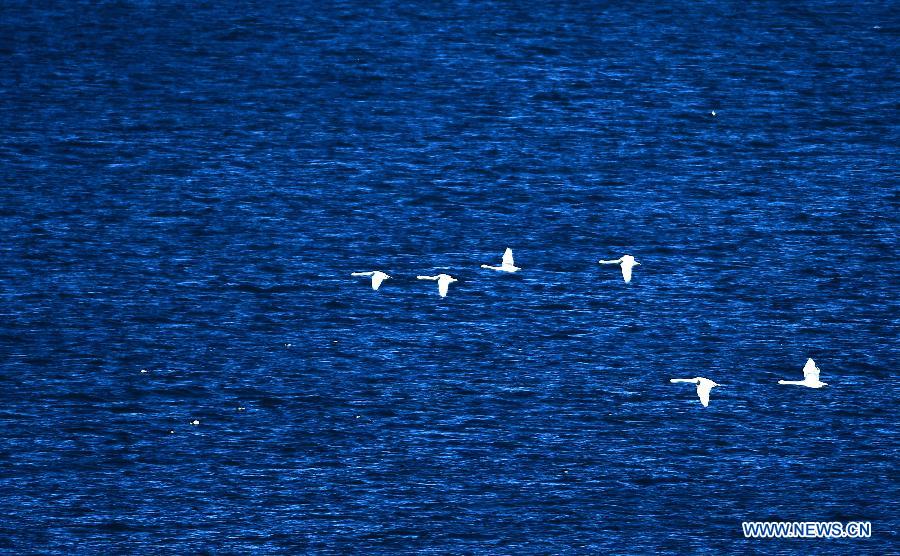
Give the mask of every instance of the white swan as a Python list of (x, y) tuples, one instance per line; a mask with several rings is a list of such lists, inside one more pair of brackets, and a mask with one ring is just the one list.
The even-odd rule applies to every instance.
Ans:
[(670, 379), (670, 383), (693, 383), (697, 385), (697, 391), (701, 404), (705, 407), (707, 407), (709, 403), (709, 396), (712, 388), (720, 385), (709, 379), (701, 377), (696, 377), (689, 379)]
[(632, 275), (632, 268), (641, 264), (636, 261), (634, 257), (630, 255), (625, 255), (620, 258), (613, 260), (598, 260), (599, 264), (620, 264), (625, 283), (630, 283)]
[(391, 278), (391, 276), (383, 272), (379, 271), (370, 271), (368, 272), (355, 272), (351, 273), (351, 276), (362, 276), (371, 277), (372, 290), (378, 290), (383, 281), (387, 279)]
[(804, 380), (798, 381), (779, 380), (777, 384), (796, 385), (812, 388), (821, 388), (827, 385), (827, 383), (821, 382), (819, 378), (820, 374), (820, 369), (815, 364), (812, 358), (809, 358), (803, 368)]
[(503, 256), (501, 266), (494, 266), (483, 264), (481, 268), (494, 270), (512, 273), (522, 269), (514, 265), (513, 254), (511, 248), (506, 248), (505, 252)]
[(438, 282), (439, 295), (442, 297), (446, 297), (450, 283), (457, 282), (458, 280), (447, 274), (442, 273), (435, 276), (427, 276), (421, 275), (417, 276), (417, 279), (422, 280), (430, 280)]

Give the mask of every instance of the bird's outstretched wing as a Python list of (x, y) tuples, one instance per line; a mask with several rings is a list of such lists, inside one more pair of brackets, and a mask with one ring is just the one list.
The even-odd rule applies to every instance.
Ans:
[(447, 295), (448, 291), (449, 284), (449, 280), (442, 280), (438, 282), (439, 290), (439, 294), (441, 297), (445, 297)]
[(814, 361), (810, 358), (806, 363), (803, 369), (804, 379), (808, 381), (815, 382), (819, 381), (820, 369), (815, 365)]
[(629, 284), (632, 278), (632, 266), (630, 265), (623, 264), (621, 268), (624, 281)]
[(431, 276), (419, 275), (418, 274), (417, 279), (422, 280), (438, 280), (440, 276)]
[(503, 256), (502, 263), (505, 266), (515, 266), (513, 257), (512, 248), (507, 248)]
[(598, 263), (601, 264), (620, 264), (622, 260), (621, 257), (620, 259), (612, 260), (599, 260)]
[(705, 407), (707, 407), (709, 403), (709, 398), (712, 385), (708, 383), (699, 382), (697, 392), (702, 405)]
[(372, 282), (372, 286), (374, 290), (378, 289), (386, 277), (386, 275), (382, 273), (373, 274)]
[(671, 384), (672, 383), (698, 383), (697, 379), (691, 378), (693, 379), (670, 379)]
[(368, 272), (355, 272), (351, 273), (351, 276), (370, 276), (374, 275), (374, 271), (370, 271)]

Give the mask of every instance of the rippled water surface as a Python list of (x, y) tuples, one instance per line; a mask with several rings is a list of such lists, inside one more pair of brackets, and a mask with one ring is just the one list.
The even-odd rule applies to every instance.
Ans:
[[(352, 2), (3, 2), (0, 8), (0, 273), (0, 495), (0, 550), (18, 554), (281, 553), (348, 554), (899, 553), (898, 388), (898, 8), (894, 2)], [(873, 521), (872, 539), (745, 541), (739, 523), (746, 520)], [(814, 357), (829, 387), (819, 390), (776, 385), (778, 379), (799, 379), (806, 357)], [(700, 406), (691, 385), (669, 385), (668, 378), (700, 376), (720, 382), (707, 409)], [(595, 264), (628, 252), (642, 263), (627, 287), (616, 268)], [(510, 246), (522, 271), (506, 276), (483, 269)], [(440, 272), (458, 277), (446, 299), (415, 275)], [(393, 275), (376, 293), (349, 272), (376, 269)]]

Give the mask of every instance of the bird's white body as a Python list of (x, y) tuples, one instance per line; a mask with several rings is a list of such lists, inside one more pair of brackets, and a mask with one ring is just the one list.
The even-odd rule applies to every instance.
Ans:
[(709, 379), (701, 377), (696, 377), (689, 379), (670, 379), (670, 383), (692, 383), (697, 385), (697, 393), (701, 403), (704, 407), (708, 407), (710, 392), (712, 388), (720, 385)]
[(362, 276), (371, 277), (372, 290), (378, 290), (384, 280), (392, 277), (384, 272), (378, 271), (371, 271), (369, 272), (357, 272), (351, 273), (351, 276)]
[(481, 268), (512, 273), (522, 269), (515, 266), (511, 248), (507, 248), (503, 256), (501, 266), (494, 266), (483, 264)]
[(417, 276), (417, 279), (422, 280), (428, 280), (437, 281), (439, 294), (442, 298), (446, 297), (450, 283), (457, 282), (458, 280), (447, 274), (442, 273), (434, 276), (427, 276), (421, 275)]
[(803, 386), (811, 388), (822, 388), (828, 384), (820, 381), (820, 369), (815, 364), (812, 358), (809, 358), (806, 363), (803, 369), (804, 376), (804, 380), (798, 381), (779, 380), (778, 384), (794, 385)]
[(638, 266), (641, 264), (636, 261), (634, 257), (630, 255), (625, 255), (620, 258), (613, 260), (599, 260), (598, 264), (617, 264), (621, 266), (622, 273), (625, 283), (630, 283), (632, 276), (632, 270), (634, 266)]

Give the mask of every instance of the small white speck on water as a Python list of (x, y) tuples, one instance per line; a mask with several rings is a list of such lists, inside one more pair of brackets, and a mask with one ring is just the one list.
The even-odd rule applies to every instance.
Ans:
[(242, 411), (246, 409), (244, 408), (246, 407), (241, 406), (237, 407), (238, 412), (239, 411)]
[(200, 421), (198, 420), (194, 420), (190, 423), (193, 425), (199, 425), (200, 423)]
[(145, 369), (141, 369), (140, 372), (140, 373), (144, 374), (142, 373), (147, 373), (149, 372)]

